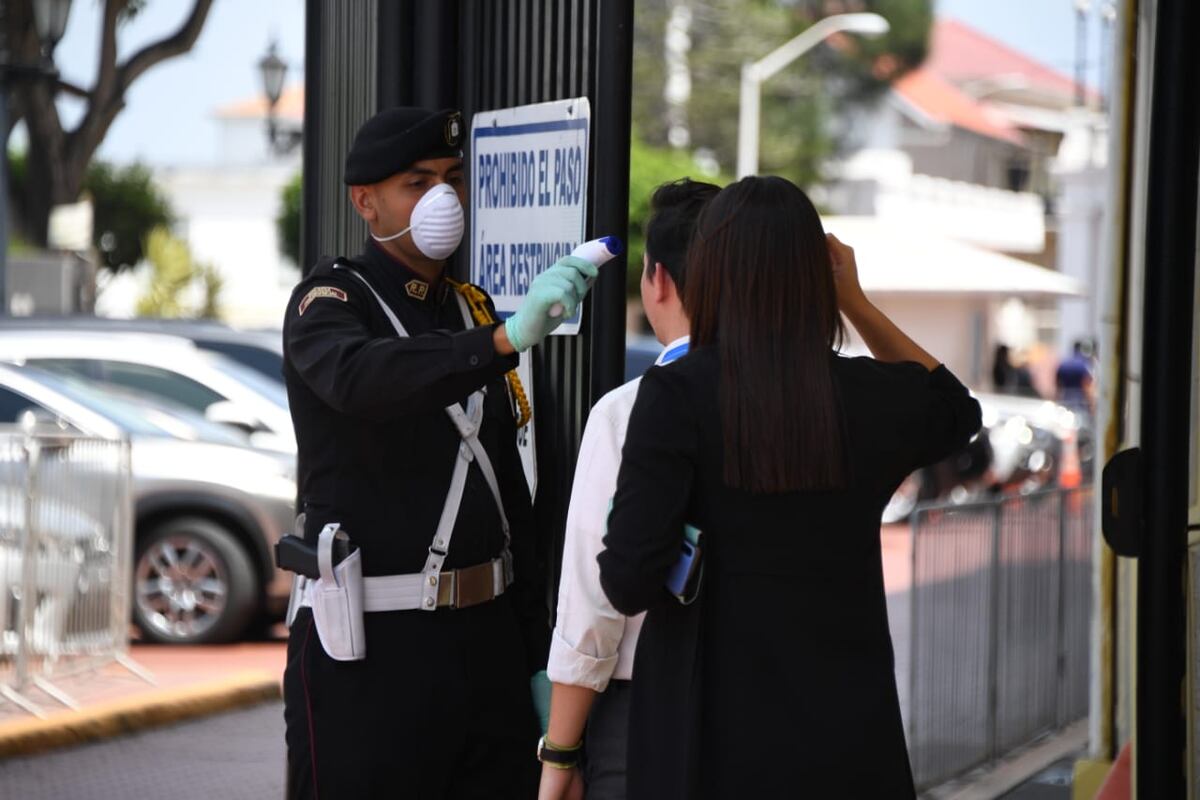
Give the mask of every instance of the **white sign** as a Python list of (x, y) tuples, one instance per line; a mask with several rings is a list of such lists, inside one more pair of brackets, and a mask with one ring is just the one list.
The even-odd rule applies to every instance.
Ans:
[[(519, 308), (533, 278), (584, 241), (587, 206), (590, 107), (587, 97), (478, 113), (473, 117), (471, 134), (472, 226), (471, 282), (483, 288), (494, 300), (499, 317), (506, 318)], [(575, 334), (579, 330), (581, 311), (554, 331), (559, 334)]]

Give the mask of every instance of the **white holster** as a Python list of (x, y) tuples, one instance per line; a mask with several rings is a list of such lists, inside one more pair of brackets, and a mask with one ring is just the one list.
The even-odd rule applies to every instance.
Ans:
[(355, 550), (336, 566), (332, 565), (332, 543), (340, 527), (338, 523), (331, 523), (322, 530), (318, 539), (318, 562), (320, 577), (314, 581), (307, 581), (304, 589), (307, 603), (311, 605), (314, 621), (322, 647), (331, 658), (341, 661), (365, 659), (364, 602), (361, 550)]

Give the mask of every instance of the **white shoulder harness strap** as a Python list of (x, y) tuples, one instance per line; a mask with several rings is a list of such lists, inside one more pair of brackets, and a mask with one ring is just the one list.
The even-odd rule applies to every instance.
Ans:
[[(505, 585), (512, 583), (511, 544), (510, 530), (494, 468), (478, 437), (483, 415), (485, 387), (469, 395), (466, 413), (457, 402), (444, 408), (462, 438), (443, 509), (423, 570), (421, 610), (432, 610), (437, 607), (438, 583), (462, 502), (470, 463), (476, 461), (493, 496), (499, 515), (505, 539), (503, 555)], [(374, 297), (400, 337), (408, 337), (407, 331), (388, 305), (369, 282), (356, 270), (340, 262), (335, 268), (344, 269), (365, 285)], [(474, 327), (474, 322), (465, 299), (456, 290), (455, 295), (467, 329)]]

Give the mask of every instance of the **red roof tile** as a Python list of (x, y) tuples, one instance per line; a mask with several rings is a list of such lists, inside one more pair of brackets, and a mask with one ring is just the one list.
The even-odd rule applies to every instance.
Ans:
[[(1030, 87), (1072, 98), (1075, 91), (1075, 81), (1070, 77), (1016, 50), (957, 20), (943, 18), (936, 20), (931, 34), (929, 54), (924, 66), (958, 86), (970, 81), (1008, 76), (1018, 76), (1029, 82)], [(1095, 99), (1095, 92), (1089, 88), (1088, 93)]]
[[(216, 116), (226, 118), (265, 118), (268, 110), (267, 98), (263, 95), (259, 95), (253, 98), (234, 102), (217, 109)], [(304, 84), (294, 84), (283, 89), (276, 108), (276, 116), (285, 119), (302, 120), (304, 109)]]
[(904, 99), (916, 107), (923, 113), (937, 121), (954, 125), (981, 135), (1020, 145), (1023, 141), (1020, 131), (1002, 115), (989, 109), (925, 66), (908, 73), (893, 84), (893, 89)]

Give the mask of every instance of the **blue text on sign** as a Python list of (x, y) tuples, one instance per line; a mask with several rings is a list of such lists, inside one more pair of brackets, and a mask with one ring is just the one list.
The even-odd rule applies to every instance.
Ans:
[(478, 154), (475, 165), (476, 203), (481, 209), (492, 209), (569, 206), (582, 203), (583, 185), (586, 174), (585, 156), (581, 146), (573, 146), (530, 150), (505, 151)]

